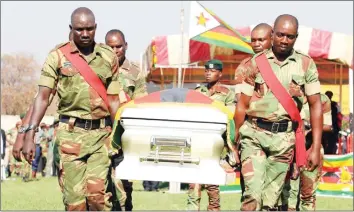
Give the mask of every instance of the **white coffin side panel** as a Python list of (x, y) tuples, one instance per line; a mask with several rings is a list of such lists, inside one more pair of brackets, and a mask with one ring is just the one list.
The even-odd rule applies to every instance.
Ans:
[[(235, 178), (235, 173), (227, 173), (219, 166), (220, 155), (224, 146), (222, 135), (226, 130), (227, 116), (216, 109), (211, 108), (177, 107), (167, 107), (165, 108), (128, 108), (123, 111), (122, 115), (121, 124), (125, 130), (122, 136), (122, 146), (124, 154), (124, 159), (116, 169), (116, 177), (121, 179), (136, 180), (169, 181), (188, 183), (217, 184), (222, 185), (234, 182)], [(154, 137), (186, 138), (190, 141), (191, 149), (190, 154), (191, 158), (198, 158), (200, 164), (184, 164), (165, 162), (160, 162), (156, 163), (148, 161), (140, 162), (140, 157), (150, 155), (151, 141)], [(213, 123), (202, 123), (204, 122), (215, 122)], [(152, 118), (157, 120), (148, 120)]]

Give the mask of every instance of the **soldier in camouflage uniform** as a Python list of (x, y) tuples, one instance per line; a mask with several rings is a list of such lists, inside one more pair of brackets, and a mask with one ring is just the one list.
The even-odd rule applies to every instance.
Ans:
[[(261, 52), (271, 47), (272, 31), (272, 27), (269, 25), (265, 23), (260, 23), (252, 29), (251, 34), (251, 46), (253, 50), (256, 54)], [(243, 200), (243, 195), (245, 190), (244, 181), (242, 173), (240, 173), (240, 178), (241, 194), (241, 203)], [(235, 87), (235, 92), (237, 100), (239, 99), (241, 94), (240, 89), (242, 85), (243, 84), (237, 84)], [(249, 57), (241, 61), (240, 65), (243, 65), (249, 61), (252, 57)], [(237, 75), (235, 72), (235, 80), (237, 80)]]
[(14, 145), (16, 137), (17, 136), (17, 132), (20, 126), (21, 126), (21, 122), (17, 122), (16, 125), (16, 127), (11, 129), (6, 132), (6, 147), (4, 159), (4, 163), (7, 164), (8, 164), (9, 170), (8, 168), (9, 174), (10, 177), (12, 173), (18, 176), (20, 175), (21, 169), (20, 171), (21, 164), (15, 160), (12, 154), (13, 143)]
[(8, 131), (7, 136), (8, 134), (7, 141), (9, 141), (10, 142), (11, 148), (9, 156), (10, 156), (10, 171), (21, 177), (24, 182), (28, 182), (30, 179), (30, 177), (31, 167), (29, 163), (23, 160), (21, 161), (17, 161), (14, 157), (12, 153), (12, 147), (15, 142), (16, 136), (17, 138), (18, 131), (20, 128), (22, 123), (21, 121), (16, 124), (16, 128), (14, 128)]
[[(282, 210), (295, 211), (298, 209), (303, 210), (315, 210), (316, 202), (316, 192), (321, 174), (322, 162), (324, 151), (322, 146), (321, 149), (321, 162), (319, 166), (314, 170), (312, 172), (307, 170), (303, 169), (299, 171), (293, 163), (294, 171), (300, 174), (294, 174), (298, 176), (294, 180), (290, 179), (286, 181), (281, 198), (282, 205)], [(323, 132), (328, 132), (332, 131), (331, 103), (330, 99), (325, 95), (321, 93), (321, 98), (323, 117)], [(312, 145), (312, 141), (310, 121), (310, 109), (307, 100), (306, 96), (304, 96), (305, 101), (301, 112), (301, 116), (305, 123), (306, 131), (306, 149), (308, 150)], [(298, 204), (301, 208), (296, 208)]]
[[(126, 57), (126, 51), (128, 47), (124, 34), (120, 30), (115, 29), (108, 31), (105, 37), (105, 41), (107, 45), (111, 47), (115, 52), (118, 58), (119, 66), (120, 83), (123, 91), (120, 95), (120, 102), (123, 103), (127, 102), (129, 100), (124, 93), (132, 100), (147, 95), (146, 81), (144, 74), (140, 69), (138, 65), (130, 61)], [(120, 204), (122, 210), (132, 211), (133, 207), (132, 200), (132, 192), (133, 190), (132, 183), (127, 180), (121, 180), (115, 179), (115, 172), (114, 170), (124, 158), (122, 150), (120, 150), (118, 157), (115, 158), (113, 162), (113, 169), (112, 176), (115, 182), (116, 190)]]
[[(295, 143), (295, 133), (296, 123), (292, 121), (287, 113), (264, 81), (254, 59), (262, 54), (266, 56), (276, 76), (294, 100), (300, 111), (304, 100), (301, 94), (301, 88), (305, 93), (309, 102), (311, 117), (311, 124), (313, 128), (313, 144), (309, 151), (307, 168), (312, 172), (320, 163), (320, 152), (322, 128), (322, 118), (320, 96), (320, 83), (318, 79), (318, 73), (314, 61), (308, 56), (293, 49), (298, 33), (298, 21), (293, 15), (281, 15), (275, 20), (272, 40), (273, 48), (254, 55), (251, 60), (238, 67), (237, 74), (243, 80), (240, 99), (237, 104), (234, 118), (236, 127), (235, 136), (237, 141), (241, 142), (241, 160), (245, 186), (244, 199), (241, 205), (241, 210), (275, 210), (284, 185), (285, 178), (293, 159)], [(247, 113), (247, 121), (244, 120)]]
[[(120, 89), (117, 58), (112, 49), (107, 45), (95, 43), (94, 39), (96, 27), (95, 17), (91, 10), (82, 6), (72, 13), (70, 28), (73, 34), (73, 40), (69, 42), (59, 45), (50, 52), (42, 69), (39, 84), (39, 91), (34, 103), (33, 111), (29, 125), (25, 130), (25, 139), (23, 149), (23, 153), (27, 161), (31, 161), (34, 151), (33, 137), (38, 125), (43, 116), (48, 105), (51, 92), (56, 86), (59, 98), (58, 109), (60, 120), (56, 135), (60, 162), (60, 176), (63, 188), (63, 200), (66, 210), (112, 210), (112, 193), (106, 191), (109, 187), (110, 171), (111, 162), (109, 157), (110, 137), (112, 123), (119, 104), (119, 95)], [(72, 54), (77, 54), (83, 58), (99, 78), (107, 89), (108, 104), (107, 106), (97, 91), (92, 88), (73, 64), (70, 63), (60, 48), (65, 46), (70, 48)]]
[[(209, 60), (205, 65), (205, 76), (207, 84), (196, 88), (195, 90), (200, 92), (205, 95), (214, 100), (220, 101), (232, 111), (236, 110), (235, 109), (235, 93), (231, 90), (219, 82), (222, 76), (222, 71), (223, 65), (221, 61), (217, 60)], [(187, 205), (189, 210), (200, 210), (200, 205), (202, 184), (189, 184), (188, 199)], [(208, 211), (220, 211), (220, 191), (218, 185), (205, 185), (209, 198)]]

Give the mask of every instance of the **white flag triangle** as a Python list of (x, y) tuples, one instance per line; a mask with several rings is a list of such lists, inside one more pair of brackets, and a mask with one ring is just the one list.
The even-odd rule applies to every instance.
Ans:
[(196, 1), (191, 1), (190, 13), (189, 30), (189, 38), (192, 39), (192, 38), (212, 29), (220, 25), (220, 23), (208, 12)]

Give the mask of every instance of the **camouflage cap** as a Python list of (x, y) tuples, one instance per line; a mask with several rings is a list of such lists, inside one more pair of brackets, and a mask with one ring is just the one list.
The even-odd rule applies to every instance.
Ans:
[(220, 60), (212, 59), (214, 60), (210, 60), (206, 62), (205, 67), (207, 69), (216, 69), (221, 71), (223, 68), (223, 64)]

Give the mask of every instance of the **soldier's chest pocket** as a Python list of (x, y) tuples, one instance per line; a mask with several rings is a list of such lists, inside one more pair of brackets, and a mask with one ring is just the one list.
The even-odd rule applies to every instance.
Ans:
[(71, 66), (63, 66), (59, 71), (59, 81), (58, 83), (59, 87), (62, 87), (70, 90), (74, 88), (75, 86), (72, 85), (76, 84), (80, 82), (80, 74), (78, 70), (75, 67)]
[(79, 74), (79, 72), (75, 67), (71, 66), (63, 66), (60, 70), (60, 76), (63, 78), (68, 77), (72, 77), (78, 74)]
[(263, 97), (266, 93), (268, 90), (268, 88), (263, 78), (259, 73), (256, 77), (255, 82), (255, 95), (257, 95), (257, 97)]
[(291, 96), (300, 97), (304, 95), (304, 92), (305, 80), (303, 75), (298, 75), (293, 74), (291, 77), (291, 82), (289, 84), (289, 93)]

